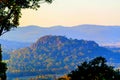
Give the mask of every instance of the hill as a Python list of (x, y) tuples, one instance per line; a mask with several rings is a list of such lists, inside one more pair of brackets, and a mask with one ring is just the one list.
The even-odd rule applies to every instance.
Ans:
[(12, 41), (27, 42), (33, 42), (35, 41), (40, 37), (47, 35), (59, 35), (69, 37), (67, 38), (80, 39), (91, 40), (95, 41), (99, 44), (102, 45), (106, 44), (108, 45), (112, 43), (119, 43), (120, 41), (120, 39), (117, 37), (120, 37), (120, 35), (118, 35), (120, 32), (120, 26), (110, 26), (94, 25), (81, 25), (68, 27), (62, 26), (55, 26), (47, 28), (44, 28), (39, 26), (35, 26), (31, 25), (33, 26), (19, 27), (5, 34), (1, 37), (1, 39), (12, 40)]
[(107, 49), (99, 46), (98, 44), (93, 41), (80, 40), (74, 39), (69, 39), (65, 37), (61, 36), (55, 36), (47, 35), (49, 36), (44, 36), (37, 40), (37, 42), (36, 42), (29, 47), (24, 48), (22, 49), (16, 50), (11, 53), (11, 57), (9, 62), (8, 63), (8, 72), (12, 73), (12, 77), (14, 73), (15, 74), (18, 76), (16, 73), (19, 73), (19, 76), (32, 75), (37, 74), (41, 75), (39, 74), (63, 74), (68, 72), (76, 68), (77, 64), (78, 65), (85, 60), (89, 60), (93, 58), (98, 56), (102, 56), (106, 58), (107, 59), (109, 63), (114, 63), (115, 65), (119, 63), (120, 63), (119, 58), (120, 54), (114, 53)]

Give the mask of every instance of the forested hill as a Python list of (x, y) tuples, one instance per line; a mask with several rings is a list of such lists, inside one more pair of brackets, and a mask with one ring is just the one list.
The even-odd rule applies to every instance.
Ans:
[(93, 41), (78, 40), (76, 38), (75, 40), (69, 39), (65, 38), (67, 37), (59, 36), (55, 36), (47, 35), (49, 36), (40, 37), (42, 38), (38, 39), (38, 41), (31, 46), (31, 50), (32, 49), (38, 48), (41, 49), (41, 46), (49, 49), (51, 48), (50, 52), (51, 50), (56, 48), (56, 50), (61, 50), (70, 48), (68, 49), (72, 50), (73, 49), (82, 46), (80, 47), (91, 48), (89, 47), (93, 48), (98, 47), (98, 44)]
[(15, 73), (16, 72), (21, 73), (23, 72), (30, 75), (30, 73), (38, 74), (40, 73), (44, 74), (61, 73), (65, 73), (72, 70), (73, 69), (83, 61), (85, 60), (89, 60), (90, 59), (98, 56), (102, 56), (106, 58), (107, 58), (108, 61), (111, 61), (115, 63), (119, 63), (119, 58), (120, 54), (114, 53), (110, 51), (105, 48), (101, 47), (96, 43), (93, 41), (80, 40), (74, 39), (69, 39), (65, 37), (61, 36), (53, 36), (50, 35), (42, 37), (40, 39), (29, 47), (17, 50), (12, 52), (11, 55), (10, 61), (8, 63), (8, 71), (11, 72)]

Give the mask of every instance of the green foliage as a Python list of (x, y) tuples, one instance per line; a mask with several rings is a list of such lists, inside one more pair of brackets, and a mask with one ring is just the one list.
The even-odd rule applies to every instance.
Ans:
[(98, 57), (94, 59), (89, 62), (83, 62), (80, 66), (79, 65), (77, 69), (73, 71), (69, 74), (68, 75), (70, 78), (70, 80), (120, 80), (120, 72), (115, 71), (113, 67), (112, 66), (108, 66), (106, 63), (106, 62), (105, 58), (101, 57)]
[(6, 80), (6, 73), (7, 67), (6, 63), (2, 62), (2, 55), (1, 44), (0, 46), (0, 79), (2, 80)]
[(50, 3), (53, 1), (51, 0), (0, 0), (0, 36), (6, 32), (12, 29), (13, 28), (18, 26), (19, 24), (19, 19), (21, 16), (22, 15), (21, 12), (22, 9), (33, 9), (37, 10), (40, 6), (40, 3), (46, 2)]

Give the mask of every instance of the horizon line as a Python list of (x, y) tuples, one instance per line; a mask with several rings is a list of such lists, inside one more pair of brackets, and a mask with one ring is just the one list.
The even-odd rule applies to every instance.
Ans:
[(47, 26), (33, 25), (35, 24), (32, 25), (31, 23), (30, 25), (26, 25), (22, 26), (21, 25), (17, 27), (27, 27), (31, 26), (44, 28), (50, 28), (59, 27), (57, 26), (62, 27), (69, 27), (67, 28), (71, 27), (84, 26), (100, 26), (109, 27), (107, 26), (112, 27), (120, 27), (120, 25), (108, 25), (96, 24), (80, 24), (71, 26), (59, 25)]

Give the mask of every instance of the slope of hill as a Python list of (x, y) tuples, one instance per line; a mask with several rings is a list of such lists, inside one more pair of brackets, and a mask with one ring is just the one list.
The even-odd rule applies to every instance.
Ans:
[(9, 70), (8, 71), (12, 73), (20, 73), (21, 76), (27, 75), (40, 74), (61, 74), (66, 73), (72, 70), (83, 61), (86, 60), (88, 60), (98, 56), (102, 56), (106, 58), (108, 61), (112, 63), (113, 62), (116, 64), (120, 63), (119, 60), (119, 58), (120, 54), (114, 53), (110, 51), (105, 48), (101, 47), (96, 43), (93, 41), (80, 40), (74, 39), (69, 39), (65, 37), (61, 36), (53, 36), (49, 35), (47, 36), (41, 37), (37, 42), (33, 44), (29, 47), (17, 50), (11, 53), (11, 57), (9, 63), (8, 61), (8, 66)]
[(13, 50), (14, 50), (26, 47), (30, 46), (32, 43), (24, 42), (11, 41), (5, 40), (0, 39), (0, 43), (2, 47), (3, 59), (4, 60), (8, 60), (10, 56), (10, 52)]
[(4, 40), (0, 39), (0, 44), (1, 44), (3, 48), (8, 49), (6, 48), (10, 49), (8, 48), (13, 49), (17, 49), (30, 46), (32, 43), (26, 42), (20, 42), (14, 41)]
[(2, 39), (4, 39), (23, 42), (33, 42), (35, 41), (40, 37), (47, 35), (59, 35), (69, 37), (67, 38), (80, 39), (91, 40), (95, 41), (100, 44), (106, 44), (120, 42), (120, 39), (117, 37), (120, 37), (119, 32), (120, 34), (120, 26), (108, 26), (92, 25), (79, 25), (77, 26), (67, 27), (61, 26), (57, 26), (46, 28), (35, 26), (20, 27), (9, 32), (2, 36)]

